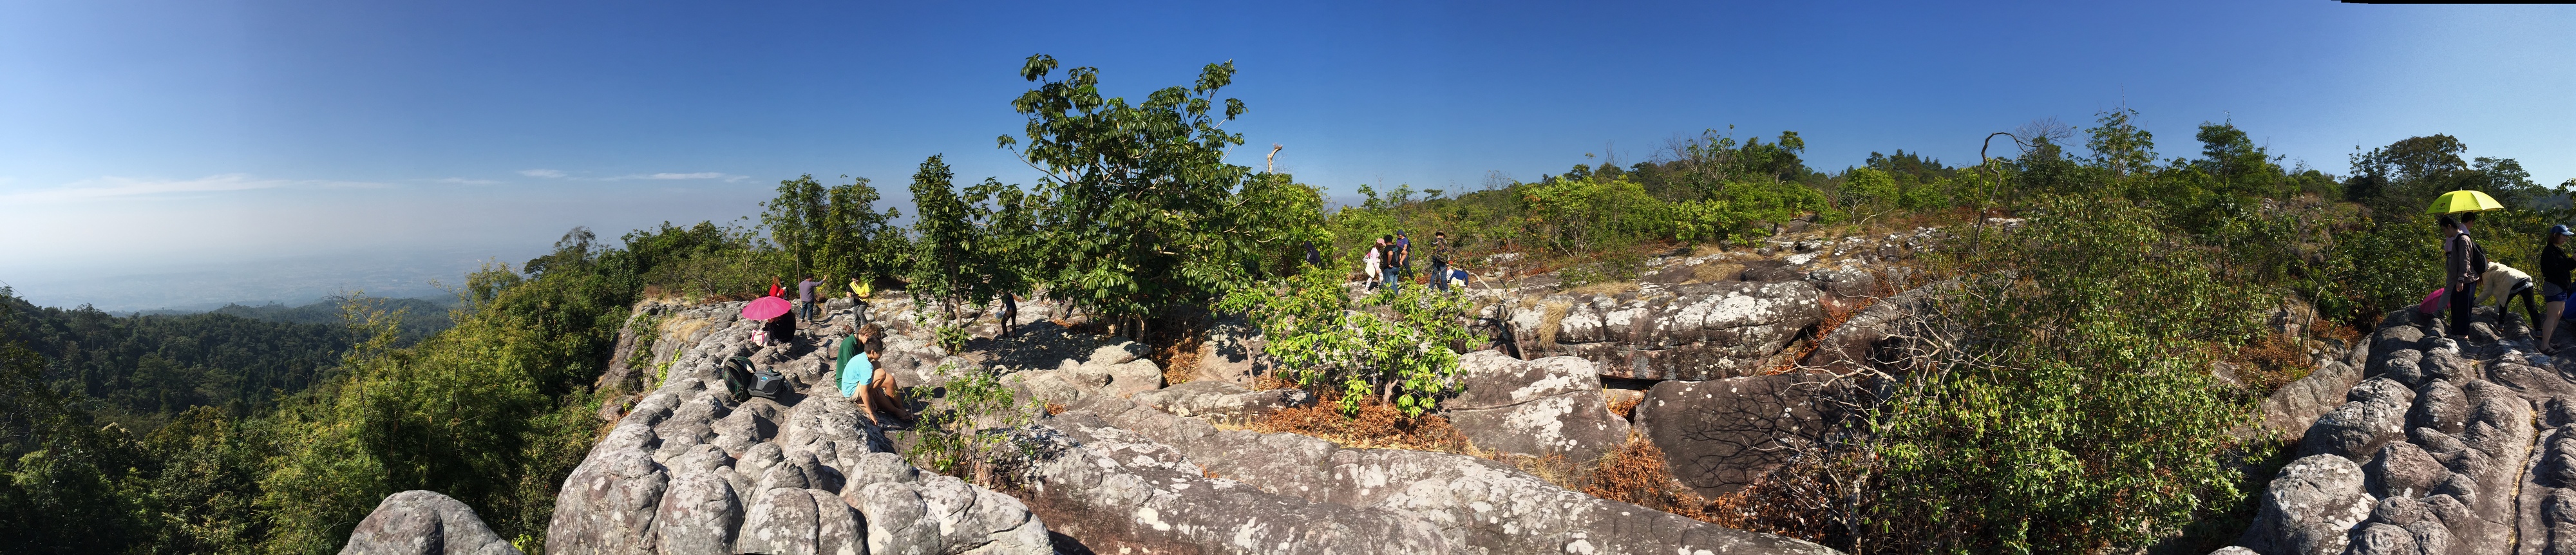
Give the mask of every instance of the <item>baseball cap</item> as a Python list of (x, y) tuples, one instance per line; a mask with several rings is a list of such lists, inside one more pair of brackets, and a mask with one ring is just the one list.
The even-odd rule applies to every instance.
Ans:
[(2576, 230), (2572, 230), (2569, 226), (2562, 224), (2557, 225), (2553, 225), (2550, 230), (2550, 234), (2562, 236), (2576, 236)]

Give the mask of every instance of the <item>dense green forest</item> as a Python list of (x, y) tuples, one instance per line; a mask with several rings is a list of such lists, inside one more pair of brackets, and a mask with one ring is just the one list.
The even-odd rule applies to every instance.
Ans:
[[(866, 178), (829, 186), (808, 176), (782, 181), (755, 225), (665, 224), (607, 240), (579, 227), (560, 237), (549, 255), (468, 275), (439, 332), (407, 340), (404, 316), (354, 301), (333, 322), (242, 318), (242, 311), (133, 318), (0, 303), (0, 550), (5, 552), (331, 553), (385, 494), (430, 488), (462, 500), (523, 549), (539, 552), (558, 486), (600, 433), (599, 404), (619, 393), (592, 390), (630, 307), (644, 298), (745, 299), (777, 278), (810, 275), (902, 285), (928, 306), (973, 307), (1013, 293), (1059, 298), (1114, 332), (1164, 342), (1215, 303), (1263, 317), (1266, 327), (1353, 303), (1329, 293), (1368, 237), (1446, 230), (1466, 255), (1517, 252), (1575, 282), (1633, 280), (1646, 256), (1688, 247), (1744, 248), (1791, 223), (1853, 233), (1941, 226), (1955, 239), (1916, 263), (1925, 274), (1960, 284), (1928, 320), (1958, 348), (1931, 371), (1887, 378), (1890, 395), (1823, 457), (1801, 462), (1764, 487), (1748, 525), (1859, 552), (2065, 552), (2187, 544), (2237, 520), (2257, 478), (2226, 461), (2265, 458), (2278, 444), (2229, 437), (2258, 397), (2299, 370), (2245, 387), (2210, 378), (2205, 362), (2272, 339), (2256, 315), (2286, 304), (2308, 304), (2349, 330), (2433, 287), (2434, 231), (2419, 207), (2442, 190), (2482, 189), (2517, 207), (2485, 220), (2485, 240), (2503, 263), (2528, 265), (2544, 226), (2567, 219), (2566, 187), (2541, 188), (2512, 159), (2472, 158), (2456, 138), (2428, 134), (2353, 155), (2348, 176), (2288, 165), (2224, 121), (2198, 127), (2198, 156), (2163, 157), (2132, 111), (2105, 112), (2081, 135), (2047, 130), (1983, 137), (1992, 155), (1955, 167), (1900, 150), (1833, 173), (1808, 167), (1798, 133), (1757, 140), (1712, 130), (1646, 163), (1581, 165), (1528, 183), (1498, 178), (1473, 191), (1362, 188), (1360, 204), (1328, 208), (1322, 188), (1224, 161), (1243, 136), (1219, 128), (1249, 108), (1217, 93), (1232, 82), (1233, 64), (1209, 64), (1195, 83), (1156, 90), (1137, 102), (1100, 94), (1100, 71), (1035, 55), (1019, 71), (1032, 88), (1008, 103), (1027, 126), (996, 141), (1045, 175), (1026, 187), (987, 179), (961, 187), (942, 156), (927, 156), (908, 184), (915, 199), (908, 228)], [(1365, 300), (1398, 309), (1378, 326), (1309, 328), (1304, 340), (1350, 348), (1455, 339), (1436, 322), (1472, 313), (1456, 295), (1434, 298), (1417, 291)], [(1390, 369), (1320, 356), (1313, 364), (1377, 369), (1307, 372), (1308, 387), (1394, 393), (1417, 412), (1441, 396), (1439, 361)], [(1988, 215), (2026, 218), (2011, 235), (1982, 228)], [(949, 311), (939, 333), (950, 339), (970, 312)], [(1308, 244), (1323, 254), (1323, 270), (1301, 268)], [(150, 427), (107, 424), (157, 414)]]

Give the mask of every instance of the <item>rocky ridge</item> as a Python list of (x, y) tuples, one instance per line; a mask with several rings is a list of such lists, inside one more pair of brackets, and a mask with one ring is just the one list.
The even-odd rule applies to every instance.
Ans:
[[(2298, 431), (2297, 457), (2264, 488), (2257, 520), (2235, 545), (2218, 553), (2303, 554), (2496, 554), (2541, 555), (2576, 552), (2576, 486), (2576, 362), (2533, 354), (2519, 322), (2499, 323), (2493, 307), (2480, 308), (2469, 337), (2444, 336), (2441, 321), (2406, 310), (2391, 313), (2354, 353), (2366, 363), (2356, 373), (2340, 360), (2321, 365), (2308, 384), (2293, 383), (2265, 403), (2267, 427)], [(2313, 398), (2350, 378), (2359, 381), (2342, 392), (2341, 401), (2302, 428), (2269, 423), (2313, 412)]]

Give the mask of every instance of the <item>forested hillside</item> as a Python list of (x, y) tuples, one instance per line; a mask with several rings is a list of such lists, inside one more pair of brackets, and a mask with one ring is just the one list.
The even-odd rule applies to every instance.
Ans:
[[(1234, 77), (1233, 64), (1209, 64), (1195, 83), (1156, 90), (1139, 102), (1100, 94), (1101, 71), (1035, 55), (1019, 71), (1032, 89), (1007, 103), (1028, 125), (997, 142), (1046, 175), (1034, 185), (958, 181), (944, 157), (928, 154), (907, 184), (915, 197), (908, 229), (865, 177), (829, 186), (809, 176), (783, 180), (754, 227), (667, 224), (606, 239), (579, 227), (557, 239), (552, 254), (467, 275), (448, 327), (419, 337), (383, 304), (347, 303), (345, 325), (240, 306), (200, 315), (134, 317), (37, 307), (0, 294), (0, 475), (0, 552), (332, 553), (380, 500), (403, 490), (430, 489), (464, 502), (521, 550), (542, 551), (560, 488), (634, 391), (599, 381), (631, 320), (638, 301), (748, 300), (774, 281), (807, 276), (901, 288), (922, 305), (920, 324), (952, 351), (968, 350), (972, 325), (1005, 298), (1048, 298), (1087, 330), (1149, 342), (1164, 365), (1223, 316), (1245, 315), (1292, 367), (1273, 377), (1340, 403), (1331, 415), (1415, 427), (1456, 394), (1459, 355), (1486, 348), (1466, 331), (1489, 309), (1458, 293), (1351, 294), (1347, 279), (1370, 240), (1404, 231), (1418, 245), (1445, 231), (1451, 260), (1488, 280), (1556, 280), (1540, 287), (1632, 292), (1649, 258), (1774, 248), (1774, 235), (1817, 229), (1864, 237), (1929, 228), (1945, 239), (1900, 266), (1908, 285), (1935, 284), (1913, 331), (1936, 340), (1922, 367), (1850, 378), (1882, 393), (1814, 451), (1743, 492), (1714, 500), (1671, 494), (1653, 479), (1593, 492), (1729, 525), (1866, 553), (2098, 552), (2149, 549), (2204, 553), (2241, 531), (2285, 438), (2239, 436), (2261, 398), (2308, 370), (2271, 352), (2322, 339), (2347, 339), (2436, 286), (2434, 228), (2421, 207), (2444, 190), (2484, 190), (2512, 206), (2481, 221), (2482, 239), (2499, 262), (2534, 269), (2540, 230), (2569, 218), (2565, 187), (2542, 188), (2513, 160), (2471, 156), (2456, 138), (2428, 133), (2354, 155), (2344, 176), (2275, 157), (2227, 121), (2201, 124), (2187, 155), (2168, 157), (2128, 111), (2104, 112), (2082, 132), (2042, 126), (1980, 138), (1986, 157), (1953, 166), (1899, 149), (1834, 172), (1809, 167), (1797, 132), (1760, 140), (1713, 129), (1644, 163), (1583, 165), (1526, 183), (1499, 177), (1472, 191), (1361, 188), (1360, 205), (1327, 207), (1323, 188), (1227, 161), (1244, 139), (1219, 125), (1251, 112), (1242, 101), (1217, 95)], [(2296, 310), (2323, 316), (2297, 332), (2273, 325), (2274, 314)], [(2213, 376), (2213, 361), (2245, 368), (2236, 382)]]

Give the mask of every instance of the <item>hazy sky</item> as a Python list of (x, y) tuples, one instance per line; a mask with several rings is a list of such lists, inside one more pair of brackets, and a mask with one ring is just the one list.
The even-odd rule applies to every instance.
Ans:
[(2229, 119), (2280, 155), (2340, 175), (2352, 150), (2434, 132), (2460, 136), (2474, 155), (2519, 158), (2545, 185), (2576, 177), (2576, 11), (2557, 7), (2356, 6), (2323, 2), (1839, 3), (1178, 3), (424, 2), (18, 1), (0, 3), (0, 280), (41, 304), (137, 309), (225, 300), (309, 300), (317, 289), (420, 290), (430, 276), (452, 281), (477, 259), (526, 260), (575, 224), (612, 236), (643, 225), (748, 216), (781, 178), (867, 176), (909, 213), (905, 182), (922, 157), (946, 153), (963, 181), (993, 175), (1025, 184), (1031, 172), (994, 147), (994, 137), (1021, 129), (1007, 102), (1027, 87), (1015, 71), (1032, 52), (1102, 69), (1107, 92), (1131, 96), (1189, 81), (1204, 63), (1233, 60), (1241, 71), (1227, 93), (1249, 105), (1235, 162), (1254, 166), (1278, 142), (1282, 169), (1346, 195), (1362, 183), (1465, 190), (1495, 170), (1523, 180), (1561, 171), (1593, 152), (1637, 162), (1671, 139), (1733, 124), (1738, 137), (1800, 131), (1811, 167), (1841, 169), (1876, 151), (1923, 151), (1951, 163), (1973, 163), (1981, 136), (2046, 116), (2089, 127), (2096, 112), (2125, 104), (2140, 111), (2166, 157), (2197, 155), (2193, 126)]

